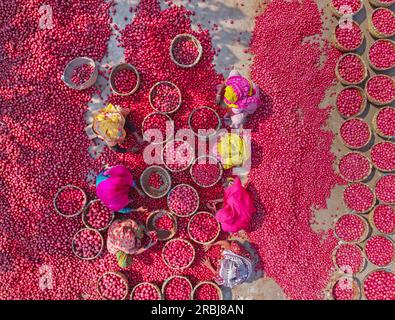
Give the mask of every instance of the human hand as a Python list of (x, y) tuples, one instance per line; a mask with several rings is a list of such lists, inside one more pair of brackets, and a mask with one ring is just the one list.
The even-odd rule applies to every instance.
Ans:
[(207, 244), (203, 246), (204, 251), (206, 252), (211, 248), (211, 244)]
[(141, 213), (145, 213), (149, 211), (148, 210), (146, 207), (139, 207), (137, 210), (137, 212)]

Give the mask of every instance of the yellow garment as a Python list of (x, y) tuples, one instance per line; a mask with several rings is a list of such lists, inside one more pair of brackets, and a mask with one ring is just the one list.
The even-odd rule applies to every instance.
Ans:
[(222, 164), (225, 169), (229, 169), (233, 167), (242, 165), (250, 156), (247, 146), (243, 138), (236, 134), (232, 133), (228, 133), (222, 136), (217, 146), (217, 151), (221, 159)]
[(225, 94), (224, 95), (227, 100), (231, 102), (229, 105), (228, 103), (228, 107), (233, 108), (237, 108), (239, 107), (235, 104), (232, 104), (235, 103), (238, 99), (238, 98), (236, 94), (231, 86), (226, 86), (225, 90)]
[(113, 146), (122, 141), (126, 135), (124, 128), (125, 121), (125, 117), (128, 112), (121, 107), (110, 104), (106, 107), (101, 109), (94, 115), (93, 126), (94, 131), (98, 134), (98, 136), (111, 146)]

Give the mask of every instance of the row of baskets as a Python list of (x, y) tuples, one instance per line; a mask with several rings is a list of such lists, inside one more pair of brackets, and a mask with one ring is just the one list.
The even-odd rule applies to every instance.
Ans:
[(368, 299), (365, 287), (366, 280), (375, 272), (385, 272), (390, 274), (395, 277), (395, 273), (391, 270), (381, 268), (370, 271), (363, 279), (362, 282), (356, 277), (352, 275), (349, 275), (342, 273), (335, 274), (330, 282), (326, 292), (327, 297), (331, 300), (337, 300), (333, 292), (336, 285), (341, 281), (347, 290), (349, 286), (352, 291), (352, 296), (350, 296), (350, 300), (358, 300), (362, 299), (366, 300)]
[(195, 286), (193, 286), (190, 280), (186, 276), (175, 275), (168, 278), (162, 284), (161, 288), (157, 285), (153, 283), (149, 282), (141, 282), (134, 286), (129, 295), (129, 283), (127, 278), (122, 272), (116, 271), (110, 271), (105, 273), (98, 279), (97, 284), (97, 291), (103, 300), (108, 300), (108, 298), (103, 295), (100, 290), (99, 285), (102, 279), (108, 275), (112, 275), (120, 278), (124, 284), (125, 292), (121, 300), (125, 300), (129, 297), (130, 300), (135, 300), (135, 292), (143, 286), (149, 286), (157, 293), (156, 300), (164, 300), (166, 287), (172, 280), (176, 279), (180, 279), (184, 281), (188, 284), (190, 290), (190, 294), (188, 294), (189, 300), (196, 300), (196, 294), (199, 289), (200, 288), (205, 285), (209, 285), (213, 287), (216, 291), (218, 295), (218, 300), (223, 300), (223, 294), (221, 289), (216, 283), (209, 281), (204, 281), (200, 282)]
[[(191, 164), (183, 170), (173, 170), (166, 165), (166, 162), (164, 162), (166, 169), (160, 166), (155, 165), (147, 167), (143, 172), (140, 177), (140, 183), (143, 190), (148, 196), (154, 199), (158, 199), (163, 197), (171, 192), (171, 188), (172, 180), (168, 170), (172, 172), (180, 172), (186, 170), (190, 165), (190, 175), (193, 182), (197, 185), (202, 188), (206, 188), (211, 187), (218, 183), (221, 179), (223, 175), (223, 168), (220, 162), (216, 159), (210, 156), (202, 156), (195, 159), (192, 159)], [(205, 184), (197, 179), (194, 174), (193, 170), (195, 165), (204, 158), (209, 159), (212, 163), (218, 167), (217, 176), (211, 181), (207, 184)], [(152, 174), (159, 175), (162, 183), (160, 186), (151, 186), (149, 182)], [(191, 188), (196, 191), (192, 186)]]
[[(97, 80), (99, 74), (97, 65), (93, 59), (86, 57), (78, 57), (69, 62), (64, 71), (62, 79), (68, 87), (78, 90), (84, 90), (94, 85)], [(178, 34), (171, 42), (169, 49), (170, 59), (178, 66), (184, 68), (191, 68), (197, 65), (201, 59), (203, 52), (202, 46), (199, 40), (194, 36), (190, 34)], [(134, 94), (138, 89), (140, 85), (141, 79), (139, 72), (133, 65), (126, 63), (121, 63), (114, 67), (111, 72), (109, 82), (111, 88), (116, 95), (127, 96)], [(174, 53), (174, 47), (181, 42), (190, 42), (196, 47), (197, 55), (193, 62), (186, 64), (179, 61)], [(127, 93), (121, 92), (116, 88), (114, 79), (119, 72), (126, 69), (134, 73), (136, 77), (136, 82), (135, 87), (128, 92)], [(72, 80), (73, 70), (83, 65), (87, 65), (92, 67), (92, 72), (88, 80), (81, 84), (75, 84)]]

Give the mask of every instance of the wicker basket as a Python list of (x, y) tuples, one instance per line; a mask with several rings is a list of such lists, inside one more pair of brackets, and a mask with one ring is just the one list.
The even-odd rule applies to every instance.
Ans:
[[(180, 238), (175, 238), (166, 242), (162, 249), (162, 259), (165, 264), (171, 269), (176, 270), (184, 270), (190, 267), (194, 261), (196, 256), (196, 253), (194, 248), (192, 244), (188, 241), (184, 239)], [(192, 249), (193, 253), (193, 258), (186, 266), (182, 267), (176, 267), (169, 264), (165, 257), (165, 250), (168, 245), (173, 242), (175, 242), (176, 241), (181, 241), (188, 244)]]
[(190, 298), (191, 301), (193, 298), (193, 286), (191, 282), (187, 277), (178, 275), (175, 275), (168, 278), (163, 282), (161, 290), (162, 290), (162, 295), (164, 300), (166, 298), (165, 295), (165, 289), (168, 283), (175, 278), (180, 278), (184, 279), (189, 283), (191, 291)]
[(390, 2), (385, 2), (378, 0), (369, 0), (369, 1), (373, 6), (380, 7), (389, 7), (393, 4), (395, 3), (395, 0), (393, 0)]
[(333, 290), (335, 285), (340, 279), (344, 278), (350, 280), (352, 280), (353, 284), (353, 291), (354, 295), (353, 296), (353, 300), (360, 300), (362, 295), (361, 294), (361, 285), (359, 280), (355, 277), (348, 275), (343, 274), (339, 274), (333, 279), (328, 290), (329, 296), (329, 300), (335, 300), (333, 296)]
[[(368, 94), (367, 85), (368, 83), (371, 78), (367, 81), (367, 82), (365, 86), (365, 92), (367, 97), (369, 101), (370, 102), (375, 105), (380, 106), (390, 105), (391, 104), (395, 101), (395, 96), (391, 101), (383, 102), (379, 101), (370, 96), (369, 92)], [(395, 87), (395, 79), (387, 75), (381, 74), (379, 75), (382, 76), (390, 78), (393, 82)]]
[[(345, 53), (345, 54), (341, 56), (336, 65), (335, 71), (337, 79), (343, 84), (348, 86), (349, 85), (356, 85), (361, 83), (367, 78), (368, 74), (368, 70), (366, 64), (360, 55), (359, 55), (355, 53)], [(353, 83), (344, 80), (340, 74), (339, 67), (340, 61), (347, 56), (357, 56), (360, 60), (363, 66), (364, 72), (364, 76), (359, 82)], [(363, 90), (359, 88), (360, 87), (356, 87), (358, 88), (361, 90)]]
[(362, 216), (355, 214), (351, 213), (347, 213), (350, 214), (355, 215), (359, 217), (363, 221), (365, 228), (364, 227), (364, 232), (361, 237), (361, 238), (356, 241), (347, 242), (340, 238), (336, 233), (336, 228), (335, 228), (338, 221), (343, 215), (342, 215), (338, 217), (334, 220), (334, 234), (335, 238), (342, 242), (350, 244), (357, 244), (361, 243), (366, 240), (371, 232), (371, 229), (369, 224), (366, 218)]
[[(364, 181), (368, 179), (372, 172), (373, 166), (370, 158), (363, 155), (363, 153), (357, 151), (353, 151), (344, 155), (337, 163), (337, 170), (339, 174), (344, 180), (354, 183)], [(350, 154), (359, 154), (363, 156), (369, 163), (369, 171), (362, 179), (356, 180), (351, 181), (342, 175), (342, 174), (339, 167), (342, 159), (349, 155)]]
[[(332, 260), (334, 265), (337, 269), (340, 272), (344, 272), (338, 264), (337, 265), (336, 259), (336, 255), (338, 250), (341, 245), (348, 244), (350, 244), (342, 241), (341, 241), (340, 242), (335, 248), (332, 253)], [(357, 273), (360, 273), (364, 271), (367, 265), (367, 260), (365, 254), (360, 245), (355, 245), (359, 250), (363, 259), (363, 263)], [(347, 274), (349, 273), (344, 273)]]
[(98, 231), (102, 231), (106, 230), (110, 226), (113, 221), (115, 217), (115, 213), (112, 211), (111, 210), (112, 216), (112, 217), (110, 221), (106, 227), (99, 229), (94, 228), (94, 227), (89, 224), (86, 218), (86, 216), (89, 210), (90, 205), (91, 205), (97, 202), (102, 202), (98, 199), (97, 199), (90, 201), (85, 208), (85, 209), (82, 215), (82, 220), (84, 225), (88, 228), (95, 229)]
[(380, 130), (377, 125), (377, 118), (380, 112), (381, 111), (385, 109), (389, 109), (393, 110), (393, 108), (391, 107), (384, 107), (376, 112), (373, 118), (372, 123), (374, 130), (377, 134), (378, 135), (385, 139), (391, 139), (395, 138), (395, 136), (390, 136), (383, 134)]
[[(74, 236), (72, 242), (72, 250), (75, 256), (82, 260), (93, 260), (99, 257), (102, 252), (103, 252), (104, 244), (104, 239), (100, 232), (95, 229), (89, 228), (82, 228), (84, 229), (80, 229)], [(93, 257), (89, 257), (85, 258), (86, 257), (80, 257), (76, 252), (74, 242), (75, 237), (81, 232), (86, 230), (91, 230), (98, 234), (100, 236), (101, 242), (101, 248), (99, 252)]]
[[(180, 107), (182, 103), (182, 97), (180, 89), (173, 83), (169, 81), (162, 81), (155, 83), (151, 89), (150, 88), (149, 97), (149, 101), (150, 105), (155, 111), (170, 114), (176, 112)], [(152, 94), (156, 87), (162, 85), (162, 84), (166, 84), (173, 87), (177, 89), (179, 96), (179, 101), (177, 107), (171, 111), (166, 112), (164, 111), (158, 110), (155, 106), (153, 102)]]
[(378, 268), (371, 271), (363, 278), (362, 287), (362, 297), (364, 300), (368, 300), (366, 296), (365, 290), (364, 288), (365, 282), (368, 278), (369, 276), (375, 272), (380, 271), (384, 271), (392, 274), (395, 275), (395, 272), (393, 270), (384, 268)]
[[(339, 131), (339, 135), (342, 142), (347, 148), (354, 150), (359, 150), (365, 148), (372, 140), (372, 131), (370, 128), (369, 124), (365, 121), (361, 119), (357, 119), (364, 122), (368, 125), (369, 131), (369, 138), (364, 146), (356, 147), (352, 146), (345, 142), (340, 134), (340, 128)], [(353, 117), (352, 118), (348, 118), (345, 122), (342, 123), (342, 125), (348, 121), (355, 119), (357, 118)]]
[(214, 215), (209, 212), (203, 211), (199, 211), (201, 212), (198, 212), (190, 219), (188, 223), (187, 230), (189, 236), (191, 240), (199, 244), (203, 245), (207, 245), (212, 243), (215, 242), (219, 235), (221, 230), (221, 227), (218, 221), (217, 222), (218, 229), (216, 234), (214, 238), (207, 242), (202, 242), (195, 239), (192, 235), (190, 231), (190, 226), (193, 220), (197, 215), (202, 214), (207, 214), (214, 218), (215, 219)]
[[(379, 206), (377, 206), (369, 213), (368, 218), (368, 220), (371, 226), (377, 233), (381, 233), (381, 231), (379, 231), (374, 222), (374, 213), (376, 209)], [(391, 233), (385, 235), (394, 235), (395, 233), (395, 226), (393, 230)], [(392, 207), (391, 205), (390, 207)]]
[[(395, 260), (395, 244), (393, 239), (388, 235), (378, 232), (373, 234), (363, 243), (362, 248), (363, 246), (363, 251), (368, 262), (377, 267), (384, 268), (389, 267)], [(391, 242), (393, 246), (394, 252), (391, 262), (390, 261), (387, 265), (381, 266), (376, 265), (371, 261), (370, 261), (368, 256), (366, 252), (366, 245), (369, 239), (370, 239), (375, 236), (379, 236), (383, 237), (387, 239)]]
[[(53, 199), (53, 203), (55, 211), (60, 215), (67, 218), (72, 218), (77, 216), (84, 211), (87, 203), (87, 196), (85, 192), (80, 188), (74, 185), (68, 185), (61, 187), (56, 193)], [(82, 193), (84, 198), (83, 203), (81, 209), (72, 215), (67, 215), (61, 212), (57, 205), (56, 201), (61, 192), (68, 188), (73, 188), (78, 190)]]
[[(394, 168), (389, 170), (386, 170), (378, 167), (376, 163), (373, 162), (373, 160), (372, 160), (373, 166), (379, 171), (386, 173), (391, 173), (395, 171), (395, 169)], [(384, 144), (390, 144), (394, 146), (395, 148), (395, 143), (390, 141), (386, 141), (384, 142), (380, 142), (374, 145), (371, 151), (373, 150), (373, 148), (380, 144), (386, 143)]]
[(372, 44), (369, 49), (369, 53), (367, 54), (367, 58), (370, 66), (374, 69), (378, 71), (385, 71), (393, 69), (395, 66), (395, 65), (389, 66), (391, 67), (383, 68), (379, 68), (377, 67), (371, 62), (370, 57), (370, 50), (372, 46), (378, 42), (386, 42), (391, 43), (395, 51), (395, 42), (389, 39), (380, 39), (378, 40)]
[(355, 12), (350, 13), (346, 12), (342, 13), (333, 5), (333, 1), (330, 1), (330, 8), (334, 15), (339, 18), (346, 14), (355, 15), (359, 13), (363, 7), (363, 5), (362, 0), (361, 1), (361, 5), (359, 9)]
[[(109, 81), (110, 87), (113, 92), (118, 95), (123, 96), (128, 96), (133, 94), (138, 90), (141, 81), (139, 72), (138, 71), (133, 65), (126, 63), (122, 63), (113, 67), (110, 74)], [(129, 92), (127, 93), (122, 93), (118, 91), (115, 85), (115, 78), (118, 72), (126, 69), (131, 71), (136, 75), (136, 79), (137, 78), (135, 87)]]
[[(221, 179), (223, 175), (223, 169), (222, 165), (218, 159), (217, 159), (212, 156), (207, 155), (203, 155), (195, 159), (192, 164), (190, 168), (190, 174), (193, 181), (196, 184), (200, 187), (205, 188), (211, 187), (217, 184)], [(197, 163), (203, 158), (207, 158), (214, 162), (218, 165), (220, 172), (218, 177), (216, 181), (213, 183), (209, 185), (203, 185), (196, 181), (196, 180), (193, 174), (193, 166)]]
[[(98, 77), (98, 68), (94, 60), (90, 58), (86, 57), (78, 57), (69, 62), (66, 67), (61, 78), (63, 81), (69, 88), (79, 90), (84, 90), (94, 85)], [(83, 65), (89, 65), (94, 68), (94, 69), (89, 79), (84, 83), (80, 85), (76, 85), (72, 80), (73, 70)]]
[(136, 289), (137, 288), (142, 285), (148, 285), (152, 286), (156, 290), (159, 295), (159, 299), (157, 300), (163, 300), (163, 296), (161, 291), (159, 287), (156, 285), (150, 282), (142, 282), (133, 287), (133, 288), (130, 295), (130, 300), (133, 300), (133, 296)]
[(171, 139), (172, 136), (170, 134), (162, 141), (150, 142), (149, 138), (145, 133), (144, 127), (147, 120), (150, 116), (158, 114), (166, 117), (168, 122), (170, 123), (172, 128), (174, 129), (174, 123), (172, 119), (166, 113), (160, 112), (153, 112), (144, 117), (141, 128), (142, 133), (144, 140), (152, 144), (153, 145), (159, 145), (163, 144), (167, 142)]
[[(381, 203), (391, 205), (395, 205), (395, 202), (385, 202), (376, 197), (376, 199)], [(378, 182), (383, 178), (383, 176), (379, 178), (376, 182), (374, 188), (374, 190), (376, 190)], [(393, 174), (388, 174), (391, 176), (393, 176)]]
[(109, 272), (105, 272), (98, 280), (96, 286), (97, 291), (102, 299), (105, 300), (107, 300), (107, 298), (103, 297), (101, 293), (99, 288), (99, 284), (102, 279), (105, 275), (112, 274), (113, 274), (121, 278), (126, 286), (125, 294), (123, 298), (120, 300), (124, 300), (127, 298), (129, 290), (129, 285), (128, 280), (124, 274), (118, 271), (107, 271)]
[(205, 284), (208, 284), (214, 287), (215, 287), (218, 292), (218, 295), (219, 299), (217, 300), (223, 300), (223, 294), (221, 289), (216, 283), (209, 281), (201, 281), (203, 282), (199, 282), (194, 288), (192, 292), (192, 299), (195, 300), (195, 293), (199, 287)]
[(156, 227), (155, 226), (155, 221), (158, 216), (162, 216), (165, 214), (169, 216), (173, 221), (173, 224), (174, 228), (170, 233), (168, 236), (161, 237), (160, 233), (157, 236), (160, 241), (165, 241), (169, 240), (174, 237), (177, 231), (178, 227), (178, 225), (176, 217), (171, 213), (165, 210), (157, 210), (152, 212), (151, 212), (148, 216), (146, 220), (146, 226), (149, 231), (157, 231)]
[(200, 204), (200, 198), (198, 193), (195, 188), (194, 189), (191, 185), (185, 184), (178, 184), (172, 188), (168, 194), (167, 198), (167, 202), (168, 208), (169, 206), (169, 199), (172, 192), (178, 187), (182, 186), (186, 186), (190, 187), (194, 191), (197, 196), (197, 202), (196, 209), (192, 212), (187, 215), (183, 216), (184, 215), (180, 215), (174, 212), (169, 208), (169, 210), (171, 211), (171, 213), (178, 217), (182, 218), (189, 217), (195, 213), (198, 209)]
[[(374, 25), (372, 21), (374, 13), (380, 10), (385, 8), (376, 8), (368, 18), (368, 29), (371, 35), (374, 37), (381, 39), (386, 38), (390, 38), (395, 35), (395, 31), (391, 34), (386, 34), (379, 32), (375, 26)], [(395, 16), (395, 14), (392, 10), (388, 9), (392, 14), (393, 15)]]
[[(217, 112), (213, 109), (207, 106), (202, 106), (198, 108), (193, 109), (188, 118), (188, 124), (190, 128), (194, 135), (201, 139), (209, 139), (216, 135), (221, 128), (222, 124), (221, 123), (221, 119)], [(213, 112), (216, 116), (218, 120), (218, 124), (216, 129), (215, 129), (213, 133), (206, 135), (202, 135), (194, 131), (191, 124), (192, 117), (194, 113), (198, 110), (202, 110), (200, 109), (207, 109)]]
[[(199, 40), (194, 36), (190, 34), (179, 34), (172, 40), (170, 46), (169, 51), (171, 60), (178, 66), (184, 68), (189, 68), (193, 67), (198, 64), (201, 58), (203, 53), (203, 49), (201, 44)], [(174, 45), (180, 41), (181, 40), (186, 40), (193, 41), (198, 50), (198, 55), (196, 59), (192, 64), (186, 65), (179, 63), (175, 58), (173, 52)]]
[[(332, 44), (339, 50), (343, 52), (349, 52), (357, 50), (362, 44), (364, 40), (364, 34), (362, 31), (362, 36), (360, 44), (359, 43), (358, 47), (350, 49), (351, 48), (347, 48), (340, 44), (336, 36), (336, 28), (334, 28), (332, 35)], [(360, 27), (360, 25), (354, 21), (352, 22), (354, 23)]]
[(360, 94), (362, 97), (362, 104), (358, 113), (352, 116), (353, 117), (356, 117), (360, 115), (365, 111), (367, 104), (367, 98), (365, 93), (364, 90), (359, 87), (354, 85), (351, 85), (344, 88), (340, 91), (339, 91), (337, 95), (335, 105), (336, 103), (336, 109), (340, 116), (346, 119), (351, 118), (351, 117), (346, 117), (341, 114), (338, 108), (337, 101), (338, 96), (343, 92), (343, 90), (349, 89), (352, 88), (357, 89)]
[[(146, 194), (150, 197), (154, 199), (158, 199), (164, 197), (169, 191), (171, 187), (171, 183), (172, 183), (171, 177), (167, 170), (159, 166), (151, 166), (146, 168), (143, 172), (140, 177), (140, 182), (142, 189), (144, 192)], [(161, 189), (157, 189), (150, 187), (148, 183), (150, 175), (155, 172), (158, 173), (161, 177), (164, 183), (165, 184), (159, 188)]]
[[(161, 154), (162, 160), (162, 161), (167, 170), (171, 171), (172, 172), (181, 172), (187, 170), (190, 165), (191, 165), (195, 158), (192, 146), (186, 141), (179, 139), (176, 139), (168, 141), (162, 150), (162, 156)], [(170, 143), (176, 142), (177, 141), (181, 141), (189, 145), (192, 155), (192, 156), (189, 162), (185, 167), (178, 170), (173, 169), (169, 167), (165, 160), (165, 150)]]
[[(367, 209), (361, 212), (358, 212), (350, 208), (349, 209), (360, 215), (363, 214), (367, 213), (367, 212), (371, 211), (376, 204), (377, 202), (377, 198), (375, 193), (373, 189), (365, 183), (358, 182), (368, 188), (371, 192), (373, 196), (373, 201), (370, 207)], [(344, 190), (349, 186), (356, 183), (351, 183), (347, 187), (346, 186)], [(344, 192), (343, 194), (343, 201), (344, 199)]]

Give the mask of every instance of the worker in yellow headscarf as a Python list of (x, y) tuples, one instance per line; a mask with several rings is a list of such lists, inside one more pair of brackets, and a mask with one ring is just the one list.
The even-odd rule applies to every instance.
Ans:
[(225, 170), (235, 167), (241, 166), (250, 158), (250, 154), (248, 146), (246, 141), (239, 135), (235, 133), (226, 133), (221, 136), (219, 136), (217, 144), (215, 144), (213, 152), (214, 152)]
[(255, 113), (256, 110), (261, 103), (259, 88), (253, 83), (244, 77), (236, 70), (232, 70), (226, 82), (218, 87), (216, 99), (217, 104), (220, 104), (223, 100), (228, 108), (228, 112), (226, 114), (224, 119), (226, 123), (229, 123), (232, 128), (237, 129), (241, 127), (246, 121), (249, 116)]
[(124, 153), (128, 151), (137, 152), (140, 147), (135, 147), (129, 150), (120, 146), (126, 137), (126, 132), (124, 128), (125, 127), (133, 134), (140, 145), (144, 142), (142, 138), (138, 133), (134, 125), (126, 120), (126, 117), (130, 111), (121, 107), (110, 104), (109, 105), (95, 112), (93, 116), (93, 130), (99, 138), (106, 142), (107, 146), (111, 149), (117, 152)]

